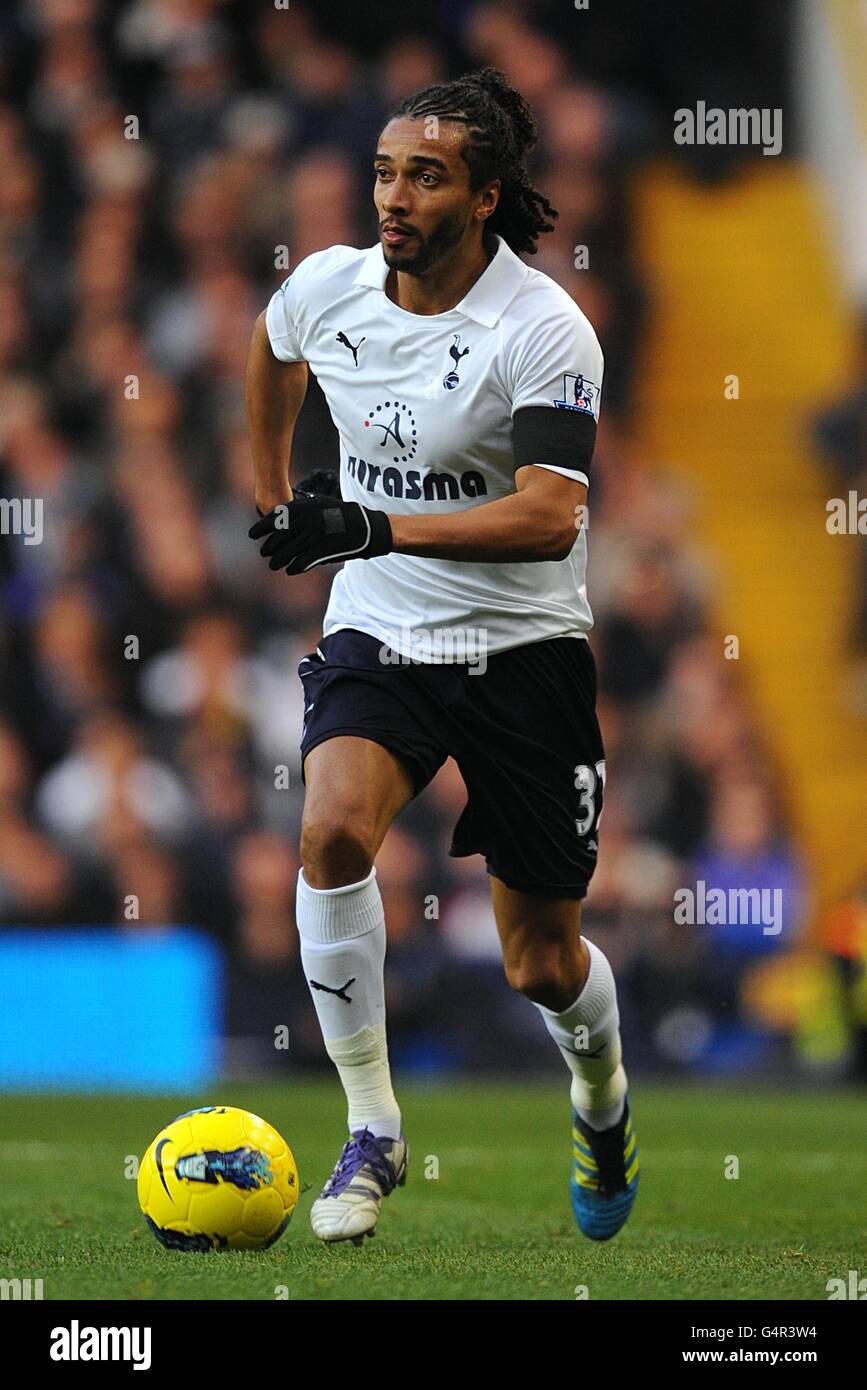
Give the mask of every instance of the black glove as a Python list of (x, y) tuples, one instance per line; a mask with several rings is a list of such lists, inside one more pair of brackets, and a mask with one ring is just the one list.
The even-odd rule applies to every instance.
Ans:
[(316, 470), (303, 478), (293, 489), (293, 493), (303, 493), (309, 495), (322, 495), (336, 497), (341, 497), (339, 473), (331, 470)]
[(364, 559), (389, 553), (392, 548), (391, 525), (387, 514), (330, 496), (306, 494), (297, 489), (291, 503), (281, 504), (250, 527), (249, 536), (256, 541), (265, 538), (259, 552), (268, 559), (272, 570), (284, 568), (288, 574), (298, 574), (323, 564), (336, 563), (349, 559)]

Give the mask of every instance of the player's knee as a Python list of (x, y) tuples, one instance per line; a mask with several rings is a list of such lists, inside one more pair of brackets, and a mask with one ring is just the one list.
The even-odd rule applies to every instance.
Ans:
[(571, 1006), (577, 995), (576, 982), (559, 952), (540, 952), (527, 950), (505, 961), (506, 978), (511, 987), (533, 1002), (560, 1013)]
[(373, 861), (373, 830), (361, 819), (333, 812), (329, 814), (306, 819), (302, 826), (300, 853), (305, 877), (312, 887), (325, 888), (341, 886), (359, 881), (368, 875)]

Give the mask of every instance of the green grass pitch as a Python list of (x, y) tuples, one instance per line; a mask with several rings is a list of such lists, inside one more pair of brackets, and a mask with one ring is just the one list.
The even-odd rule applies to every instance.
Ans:
[[(631, 1092), (642, 1162), (641, 1188), (632, 1217), (618, 1237), (601, 1246), (585, 1240), (574, 1225), (568, 1200), (569, 1114), (566, 1086), (463, 1083), (399, 1086), (412, 1156), (408, 1185), (385, 1202), (377, 1236), (363, 1246), (321, 1247), (309, 1230), (308, 1211), (343, 1141), (343, 1103), (336, 1084), (217, 1085), (209, 1096), (130, 1097), (8, 1096), (0, 1098), (0, 1277), (43, 1279), (44, 1299), (274, 1299), (280, 1285), (296, 1300), (573, 1300), (582, 1285), (590, 1299), (748, 1299), (825, 1300), (827, 1280), (863, 1267), (867, 1183), (862, 1096), (855, 1093), (820, 1094), (635, 1084)], [(288, 1231), (269, 1252), (189, 1254), (164, 1251), (146, 1229), (125, 1166), (176, 1113), (202, 1103), (233, 1103), (260, 1113), (284, 1134), (294, 1151), (305, 1190)], [(724, 1177), (728, 1155), (738, 1158), (738, 1179)]]

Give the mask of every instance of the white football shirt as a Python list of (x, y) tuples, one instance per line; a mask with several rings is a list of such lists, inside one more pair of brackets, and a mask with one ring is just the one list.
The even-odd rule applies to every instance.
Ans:
[[(462, 301), (448, 312), (423, 317), (400, 308), (384, 293), (388, 269), (381, 245), (362, 250), (339, 245), (305, 258), (269, 301), (265, 318), (272, 350), (279, 361), (306, 361), (320, 383), (340, 438), (340, 478), (342, 497), (391, 514), (457, 513), (515, 493), (511, 416), (521, 407), (538, 406), (584, 411), (597, 418), (604, 361), (595, 333), (578, 306), (551, 278), (526, 266), (499, 236), (496, 254)], [(488, 654), (562, 635), (584, 636), (593, 623), (585, 588), (586, 536), (581, 528), (569, 557), (560, 561), (483, 564), (397, 554), (347, 561), (334, 578), (323, 626), (324, 636), (346, 627), (368, 632), (410, 659), (431, 662), (469, 659), (475, 645)], [(553, 468), (584, 483), (587, 477), (578, 470)]]

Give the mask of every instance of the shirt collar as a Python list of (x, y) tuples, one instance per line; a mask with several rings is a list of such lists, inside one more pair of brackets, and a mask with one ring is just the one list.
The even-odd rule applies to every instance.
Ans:
[[(452, 312), (459, 312), (489, 328), (494, 326), (527, 277), (528, 269), (501, 237), (497, 235), (497, 250), (483, 273)], [(382, 245), (378, 243), (365, 253), (354, 283), (384, 291), (389, 268), (385, 260)]]

